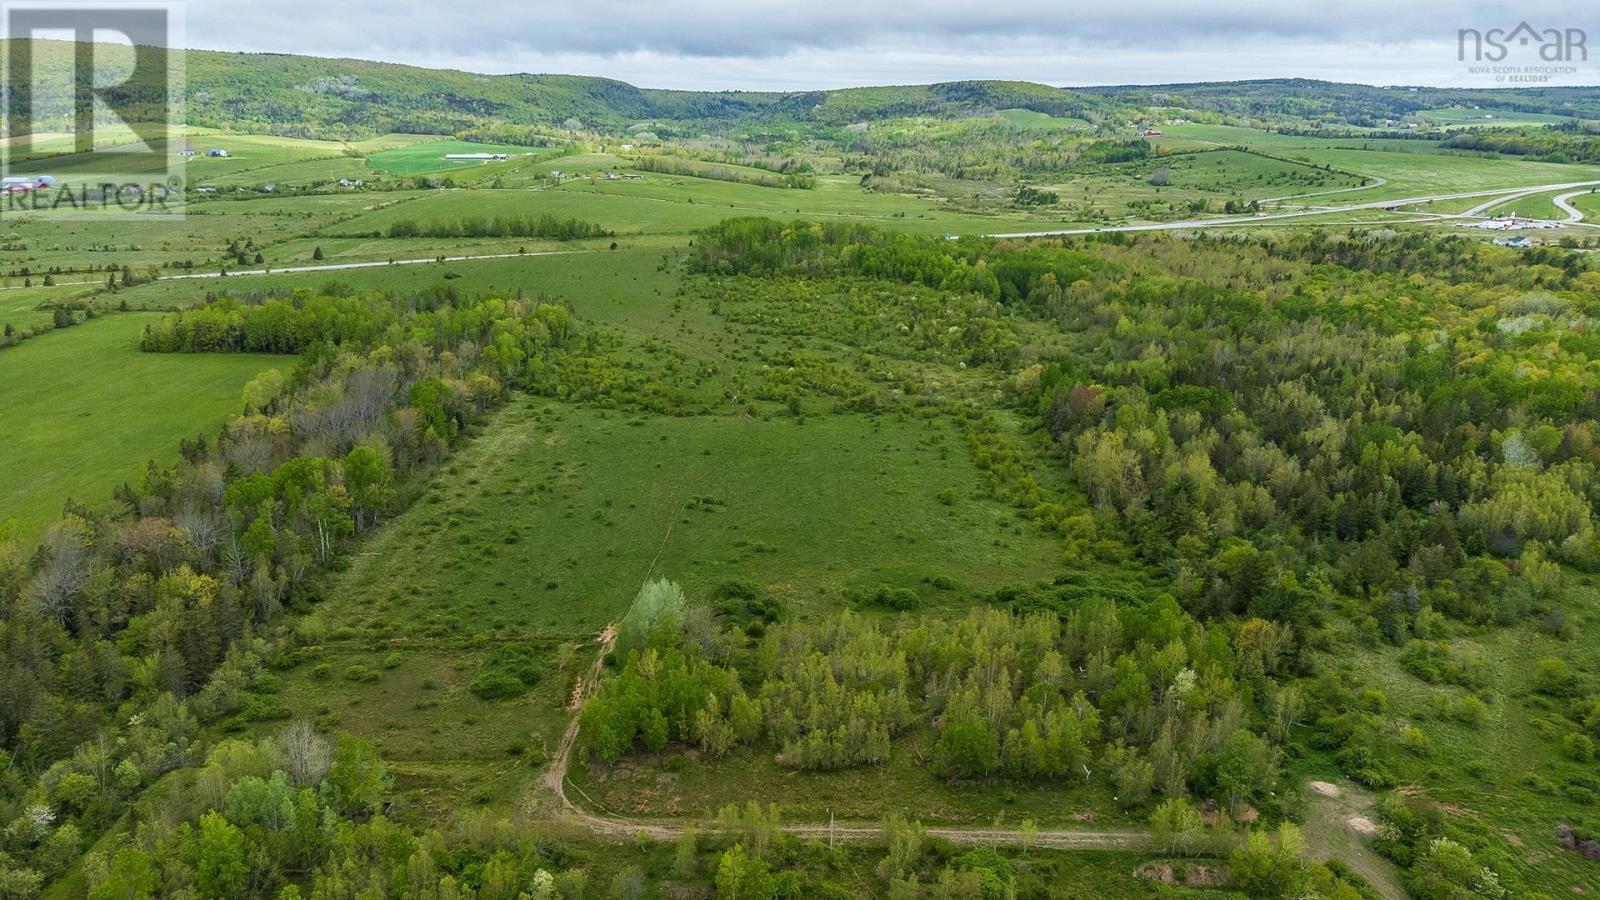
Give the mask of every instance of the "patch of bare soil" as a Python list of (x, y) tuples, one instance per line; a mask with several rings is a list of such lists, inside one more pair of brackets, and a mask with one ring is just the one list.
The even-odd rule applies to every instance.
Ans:
[(1347, 827), (1352, 831), (1364, 837), (1373, 837), (1378, 834), (1379, 828), (1372, 820), (1364, 816), (1353, 816), (1346, 820)]
[(1337, 785), (1322, 781), (1310, 781), (1307, 786), (1315, 792), (1325, 797), (1336, 798), (1342, 794)]

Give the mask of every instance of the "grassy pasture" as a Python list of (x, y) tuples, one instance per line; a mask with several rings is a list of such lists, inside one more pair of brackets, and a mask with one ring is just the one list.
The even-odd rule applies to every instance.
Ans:
[(126, 313), (103, 317), (72, 328), (52, 332), (0, 352), (0, 423), (8, 437), (0, 443), (0, 470), (7, 474), (0, 497), (0, 520), (16, 519), (24, 539), (35, 538), (58, 514), (68, 497), (95, 505), (106, 501), (115, 484), (142, 476), (147, 459), (168, 465), (176, 459), (178, 439), (212, 431), (239, 406), (243, 383), (265, 369), (291, 363), (281, 358), (247, 355), (191, 356), (142, 354), (136, 343), (146, 324), (157, 320), (153, 315)]
[(687, 233), (733, 216), (762, 215), (792, 219), (869, 221), (893, 228), (929, 233), (976, 233), (1046, 227), (1057, 220), (1023, 213), (994, 217), (952, 210), (927, 198), (861, 191), (855, 178), (844, 176), (819, 176), (815, 190), (792, 190), (647, 172), (644, 181), (572, 181), (552, 189), (488, 191), (446, 191), (433, 193), (415, 202), (359, 217), (332, 230), (342, 234), (384, 231), (397, 220), (453, 221), (475, 215), (491, 220), (495, 215), (545, 214), (593, 221), (620, 234)]
[(1178, 125), (1165, 128), (1166, 136), (1158, 143), (1176, 148), (1191, 144), (1218, 146), (1242, 146), (1374, 178), (1386, 178), (1389, 184), (1345, 195), (1349, 199), (1372, 200), (1410, 196), (1582, 180), (1596, 177), (1594, 167), (1477, 156), (1439, 151), (1437, 142), (1428, 140), (1360, 139), (1304, 137), (1222, 125)]
[(196, 180), (195, 184), (226, 188), (240, 186), (262, 186), (268, 184), (295, 186), (317, 182), (336, 181), (341, 178), (356, 179), (370, 179), (374, 172), (362, 158), (339, 156), (273, 164)]
[[(507, 759), (509, 747), (551, 747), (566, 719), (561, 710), (574, 669), (559, 645), (583, 642), (622, 613), (645, 576), (672, 576), (700, 599), (729, 578), (754, 582), (799, 614), (839, 606), (848, 590), (888, 583), (919, 587), (934, 604), (954, 604), (1010, 581), (1052, 575), (1055, 544), (986, 497), (961, 437), (943, 421), (849, 415), (794, 421), (720, 417), (642, 417), (524, 397), (514, 402), (436, 478), (420, 502), (371, 539), (301, 629), (315, 645), (314, 664), (287, 672), (279, 699), (291, 712), (317, 717), (373, 739), (421, 803), (440, 803), (482, 790), (507, 803), (537, 771)], [(546, 677), (521, 701), (489, 704), (470, 693), (470, 681), (490, 647), (509, 641), (533, 644), (545, 660)], [(722, 769), (729, 781), (717, 796), (730, 796), (750, 774)], [(940, 591), (922, 582), (937, 573), (955, 580), (957, 589)], [(357, 665), (382, 675), (373, 682), (345, 677)], [(956, 489), (957, 503), (945, 506), (934, 496), (944, 486)], [(852, 776), (832, 783), (841, 796), (850, 792)]]
[[(1186, 206), (1195, 201), (1205, 202), (1218, 211), (1227, 200), (1249, 201), (1357, 187), (1362, 179), (1249, 152), (1227, 149), (1175, 154), (1118, 166), (1114, 172), (1097, 172), (1073, 176), (1047, 186), (1059, 196), (1069, 219), (1085, 210), (1119, 219), (1126, 216), (1141, 220), (1193, 217)], [(1166, 184), (1152, 184), (1152, 178), (1159, 171), (1165, 174)]]
[[(919, 588), (924, 576), (944, 575), (971, 593), (1054, 573), (1055, 543), (1021, 525), (1012, 510), (986, 500), (962, 438), (942, 421), (844, 415), (803, 421), (713, 417), (648, 418), (530, 398), (511, 407), (459, 462), (451, 464), (418, 506), (377, 540), (352, 571), (349, 585), (375, 602), (323, 607), (317, 615), (331, 626), (396, 628), (402, 634), (446, 620), (486, 632), (527, 629), (577, 635), (592, 633), (623, 611), (646, 576), (670, 576), (698, 597), (730, 578), (752, 579), (799, 611), (832, 608), (852, 589), (871, 589), (882, 583)], [(935, 495), (950, 487), (963, 502), (946, 506)]]
[[(544, 248), (571, 252), (559, 255), (473, 260), (406, 266), (387, 266), (327, 272), (279, 273), (211, 280), (176, 280), (139, 285), (115, 295), (135, 308), (168, 308), (196, 303), (207, 290), (240, 294), (317, 288), (334, 280), (363, 290), (408, 291), (443, 283), (467, 293), (549, 294), (573, 301), (585, 316), (592, 311), (620, 319), (623, 311), (636, 312), (633, 295), (624, 292), (653, 277), (664, 250), (677, 239), (628, 238), (613, 254), (606, 243), (575, 242), (547, 247), (531, 241), (518, 241), (532, 253)], [(330, 263), (352, 258), (425, 257), (446, 248), (446, 243), (372, 241), (357, 239), (317, 239), (286, 245), (308, 262), (312, 245), (323, 246)], [(450, 245), (475, 252), (514, 252), (517, 247), (498, 242)], [(651, 285), (652, 291), (671, 291), (671, 282)], [(284, 248), (273, 248), (273, 261), (279, 261)]]
[[(34, 158), (14, 161), (16, 172), (56, 175), (65, 184), (84, 176), (96, 176), (108, 173), (125, 176), (143, 176), (166, 172), (169, 162), (181, 165), (192, 184), (215, 178), (273, 165), (341, 157), (345, 145), (334, 142), (272, 136), (228, 134), (204, 129), (186, 129), (177, 134), (150, 142), (149, 148), (162, 156), (152, 157), (144, 154), (120, 159), (104, 153), (71, 154), (71, 136), (51, 135), (29, 149)], [(133, 135), (113, 132), (109, 142), (124, 145), (133, 143)], [(205, 153), (214, 148), (227, 151), (227, 157), (208, 157)], [(179, 152), (191, 148), (197, 152), (194, 157), (180, 158)]]
[[(0, 250), (0, 286), (22, 285), (20, 270), (24, 266), (39, 274), (53, 267), (76, 270), (128, 265), (141, 273), (148, 266), (170, 266), (190, 261), (197, 265), (220, 258), (230, 240), (252, 238), (259, 247), (290, 239), (412, 195), (349, 193), (289, 198), (265, 196), (238, 200), (228, 199), (189, 204), (181, 216), (90, 216), (61, 211), (8, 217), (0, 228), (15, 250)], [(58, 281), (103, 280), (103, 274), (78, 274), (59, 277)], [(278, 261), (268, 250), (268, 262)]]
[(1461, 192), (1588, 180), (1600, 177), (1600, 170), (1595, 167), (1449, 154), (1404, 153), (1391, 151), (1330, 148), (1292, 154), (1320, 164), (1327, 164), (1343, 170), (1385, 177), (1388, 183), (1368, 191), (1350, 193), (1346, 197), (1373, 200), (1438, 193)]
[(48, 287), (36, 286), (31, 288), (17, 288), (0, 291), (0, 328), (9, 323), (19, 331), (38, 324), (49, 322), (53, 319), (52, 310), (40, 306), (45, 303), (67, 301), (90, 295), (93, 289), (88, 287)]
[(1461, 126), (1494, 127), (1517, 125), (1549, 125), (1572, 121), (1570, 117), (1499, 109), (1488, 111), (1476, 108), (1442, 108), (1422, 111), (1416, 114), (1440, 126)]
[(1570, 199), (1570, 203), (1585, 214), (1585, 221), (1592, 221), (1600, 219), (1600, 193), (1584, 193)]
[(411, 144), (378, 151), (368, 156), (367, 160), (374, 169), (393, 175), (404, 176), (420, 175), (486, 166), (482, 160), (446, 160), (444, 155), (460, 153), (505, 153), (515, 158), (530, 154), (539, 155), (552, 151), (523, 146), (484, 144), (450, 140)]
[(389, 133), (349, 144), (354, 149), (364, 155), (369, 155), (380, 151), (394, 149), (420, 143), (434, 142), (446, 139), (444, 135), (397, 133)]
[(1211, 148), (1233, 146), (1273, 153), (1301, 149), (1352, 148), (1386, 149), (1400, 151), (1434, 152), (1439, 141), (1425, 138), (1408, 139), (1373, 137), (1334, 138), (1285, 134), (1240, 126), (1188, 123), (1162, 126), (1163, 135), (1152, 142), (1159, 146), (1181, 149)]

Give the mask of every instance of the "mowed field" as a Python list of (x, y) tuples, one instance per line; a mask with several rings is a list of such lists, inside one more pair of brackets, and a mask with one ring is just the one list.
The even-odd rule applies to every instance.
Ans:
[(70, 498), (93, 505), (106, 503), (115, 485), (142, 476), (148, 459), (168, 466), (177, 459), (180, 438), (213, 433), (228, 415), (240, 409), (242, 386), (267, 367), (292, 365), (292, 360), (254, 355), (161, 355), (140, 353), (137, 343), (145, 325), (158, 319), (153, 314), (127, 313), (107, 316), (71, 328), (54, 331), (0, 352), (0, 471), (6, 474), (0, 489), (0, 521), (15, 519), (25, 540), (38, 537)]
[(412, 144), (380, 151), (367, 156), (367, 161), (374, 170), (397, 176), (418, 175), (484, 166), (484, 160), (452, 160), (444, 158), (450, 154), (475, 154), (479, 153), (504, 154), (513, 157), (548, 155), (553, 152), (524, 146), (471, 143), (462, 141), (447, 140)]

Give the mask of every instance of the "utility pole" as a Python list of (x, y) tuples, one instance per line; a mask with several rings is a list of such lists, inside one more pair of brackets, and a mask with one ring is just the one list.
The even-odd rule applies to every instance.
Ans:
[(829, 841), (829, 848), (831, 852), (834, 848), (834, 815), (830, 806)]

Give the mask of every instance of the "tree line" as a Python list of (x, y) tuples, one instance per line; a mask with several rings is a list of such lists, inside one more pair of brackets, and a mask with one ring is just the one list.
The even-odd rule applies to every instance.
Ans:
[[(283, 714), (262, 692), (285, 649), (273, 639), (284, 611), (316, 601), (352, 537), (375, 527), (398, 506), (404, 485), (427, 476), (464, 428), (483, 417), (512, 386), (542, 390), (549, 358), (575, 337), (570, 311), (532, 300), (468, 299), (441, 291), (393, 296), (294, 296), (262, 303), (219, 300), (197, 311), (169, 316), (147, 336), (147, 349), (300, 351), (299, 357), (250, 381), (243, 393), (244, 408), (219, 432), (183, 442), (181, 461), (170, 469), (151, 465), (142, 477), (117, 489), (111, 508), (70, 505), (35, 549), (0, 539), (0, 770), (0, 817), (14, 828), (0, 846), (0, 883), (27, 885), (59, 873), (71, 847), (90, 845), (142, 789), (170, 770), (193, 764), (202, 725), (270, 720)], [(300, 804), (299, 785), (283, 796)]]

